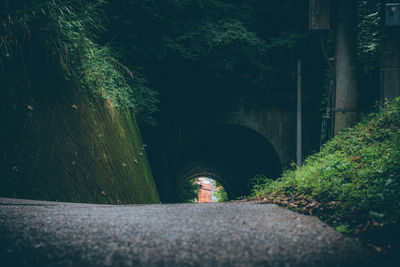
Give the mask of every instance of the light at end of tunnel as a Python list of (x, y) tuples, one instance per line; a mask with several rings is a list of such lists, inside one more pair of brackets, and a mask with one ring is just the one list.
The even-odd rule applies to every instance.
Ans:
[[(198, 178), (191, 179), (186, 182), (185, 183), (178, 192), (180, 200), (183, 202), (205, 203), (216, 202), (222, 202), (228, 200), (226, 192), (220, 183), (215, 180), (211, 178), (205, 177), (196, 177)], [(187, 192), (183, 192), (184, 189)]]

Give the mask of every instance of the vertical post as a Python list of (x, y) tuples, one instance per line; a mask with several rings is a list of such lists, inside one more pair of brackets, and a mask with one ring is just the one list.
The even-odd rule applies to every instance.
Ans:
[(214, 193), (213, 195), (214, 192), (213, 191), (214, 187), (213, 189), (214, 183), (211, 179), (210, 182), (211, 180), (211, 187), (210, 185), (211, 191), (210, 198), (210, 202), (214, 202)]
[(301, 100), (302, 78), (301, 60), (298, 60), (297, 63), (297, 145), (296, 158), (297, 158), (296, 162), (298, 167), (302, 166), (302, 109), (301, 104), (302, 104)]
[(357, 120), (357, 79), (356, 75), (357, 47), (357, 1), (353, 0), (336, 0), (337, 9), (336, 26), (337, 31), (336, 38), (336, 62), (335, 66), (336, 80), (335, 133), (336, 135), (341, 129), (353, 126)]

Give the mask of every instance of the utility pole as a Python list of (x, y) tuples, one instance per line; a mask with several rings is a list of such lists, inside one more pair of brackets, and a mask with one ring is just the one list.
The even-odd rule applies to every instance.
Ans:
[(336, 36), (336, 60), (335, 64), (336, 82), (335, 130), (335, 134), (339, 132), (341, 129), (353, 126), (357, 120), (357, 79), (356, 74), (357, 46), (357, 1), (353, 0), (336, 0), (336, 7), (337, 14), (336, 21), (336, 27), (337, 31)]
[(302, 164), (302, 108), (301, 104), (302, 104), (301, 98), (302, 92), (302, 75), (301, 62), (299, 59), (297, 62), (297, 150), (296, 155), (297, 161), (297, 165), (299, 168)]

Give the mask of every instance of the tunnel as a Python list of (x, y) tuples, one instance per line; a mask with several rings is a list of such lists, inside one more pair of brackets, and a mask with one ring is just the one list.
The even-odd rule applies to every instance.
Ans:
[(184, 182), (194, 178), (203, 177), (211, 178), (219, 182), (225, 189), (229, 199), (235, 199), (249, 194), (251, 189), (249, 180), (258, 174), (262, 174), (269, 178), (275, 179), (281, 174), (282, 168), (280, 160), (274, 148), (268, 140), (259, 133), (247, 127), (229, 124), (210, 127), (202, 130), (188, 138), (183, 147), (180, 159), (176, 163), (175, 169), (176, 189), (178, 189)]

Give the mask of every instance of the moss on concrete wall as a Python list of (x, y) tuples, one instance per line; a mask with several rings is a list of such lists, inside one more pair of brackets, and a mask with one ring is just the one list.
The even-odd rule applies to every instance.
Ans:
[[(138, 127), (134, 115), (127, 109), (116, 109), (110, 102), (102, 98), (94, 99), (76, 83), (64, 82), (68, 85), (54, 83), (52, 88), (47, 84), (45, 92), (34, 89), (32, 94), (22, 96), (23, 92), (13, 94), (8, 91), (8, 103), (2, 101), (1, 142), (0, 152), (1, 162), (0, 196), (22, 198), (65, 201), (120, 204), (127, 203), (150, 203), (159, 202), (158, 196)], [(3, 90), (2, 95), (6, 94)]]
[(0, 197), (11, 197), (50, 200), (101, 203), (149, 203), (160, 202), (133, 112), (140, 115), (142, 110), (154, 111), (156, 100), (151, 90), (145, 87), (144, 79), (135, 76), (117, 60), (115, 53), (110, 47), (100, 45), (96, 41), (96, 33), (103, 28), (100, 5), (98, 0), (76, 1), (36, 1), (14, 0), (5, 2), (6, 4), (0, 15)]

